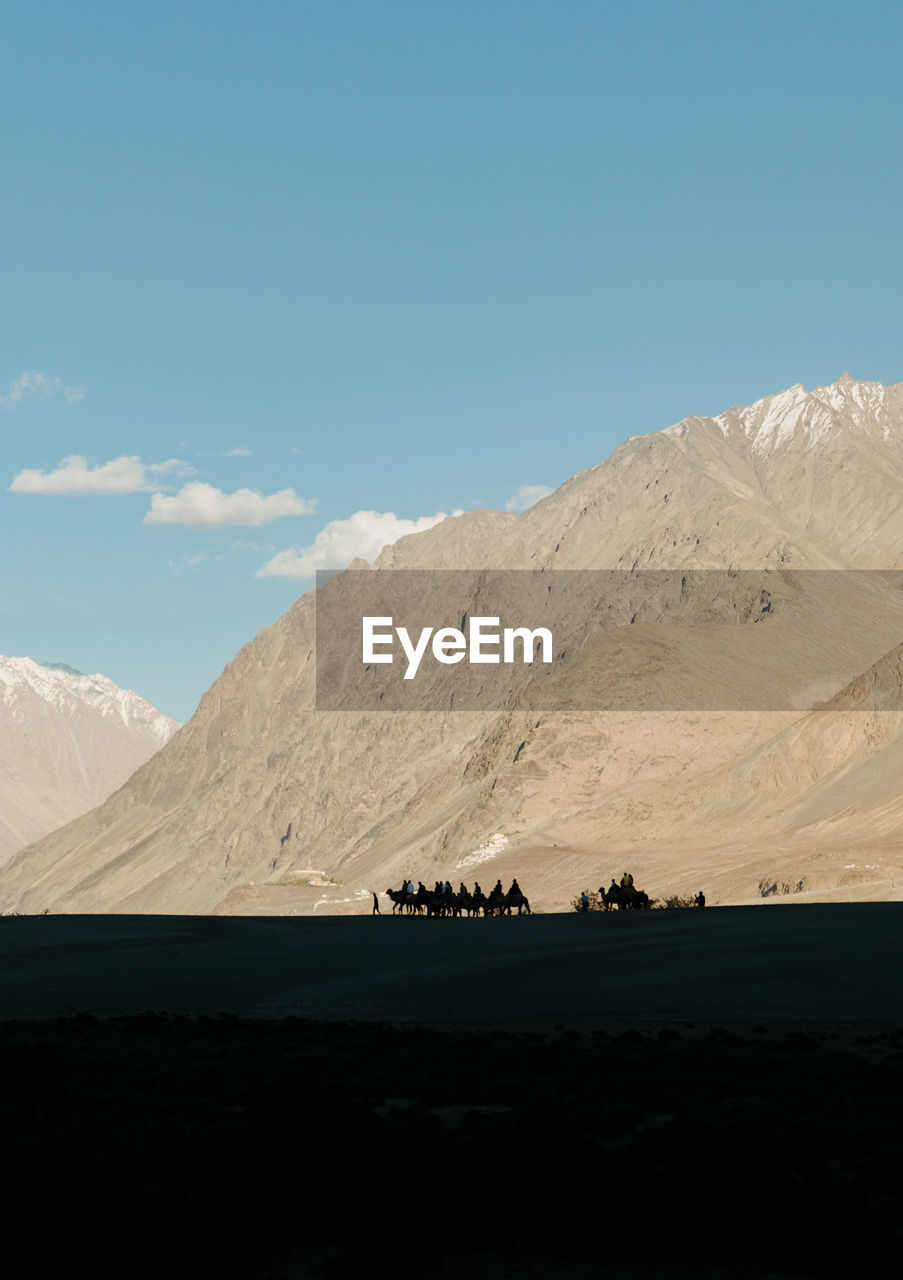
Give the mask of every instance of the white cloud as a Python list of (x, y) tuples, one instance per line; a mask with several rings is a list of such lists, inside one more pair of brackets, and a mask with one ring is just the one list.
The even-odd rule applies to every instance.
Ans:
[(239, 446), (225, 450), (223, 454), (224, 457), (248, 457), (252, 456), (252, 451), (244, 446)]
[(524, 485), (519, 487), (506, 503), (506, 512), (523, 512), (554, 491), (550, 487), (543, 485)]
[(6, 393), (0, 393), (0, 407), (7, 411), (12, 411), (25, 399), (47, 399), (61, 394), (69, 404), (82, 399), (86, 396), (85, 387), (81, 384), (71, 386), (65, 385), (60, 377), (48, 377), (39, 370), (27, 370), (20, 374), (18, 378), (8, 384)]
[[(346, 519), (330, 521), (319, 533), (312, 544), (300, 549), (291, 548), (280, 552), (257, 571), (257, 577), (280, 576), (299, 578), (312, 578), (317, 570), (344, 568), (357, 556), (372, 562), (384, 547), (411, 533), (421, 532), (432, 527), (448, 517), (442, 512), (414, 520), (400, 518), (391, 512), (383, 513), (361, 510)], [(463, 514), (457, 509), (453, 514)]]
[(55, 470), (45, 472), (39, 469), (25, 469), (16, 475), (9, 487), (10, 492), (51, 495), (70, 494), (122, 494), (153, 491), (160, 488), (160, 483), (155, 477), (174, 473), (182, 475), (191, 474), (194, 469), (177, 458), (154, 464), (144, 462), (140, 457), (123, 455), (104, 464), (89, 466), (84, 456), (72, 455), (63, 459)]
[(207, 483), (194, 481), (185, 485), (173, 497), (154, 492), (151, 501), (151, 506), (142, 523), (150, 525), (178, 524), (197, 527), (258, 526), (277, 518), (310, 514), (316, 509), (317, 500), (301, 498), (290, 488), (268, 495), (245, 488), (229, 494)]

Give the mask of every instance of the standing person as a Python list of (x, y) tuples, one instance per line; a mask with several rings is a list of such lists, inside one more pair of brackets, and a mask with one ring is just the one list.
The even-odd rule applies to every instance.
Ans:
[(585, 912), (589, 910), (589, 898), (586, 891), (582, 891), (580, 898), (580, 909)]
[(379, 904), (377, 892), (373, 892), (373, 902), (372, 915), (381, 915)]
[(623, 908), (631, 908), (635, 906), (637, 901), (637, 896), (634, 887), (633, 877), (631, 873), (625, 871), (621, 881), (619, 892), (618, 905), (619, 911)]

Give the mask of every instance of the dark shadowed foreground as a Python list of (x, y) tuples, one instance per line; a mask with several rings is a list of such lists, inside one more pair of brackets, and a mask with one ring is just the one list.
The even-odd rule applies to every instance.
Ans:
[(903, 1023), (903, 903), (874, 903), (473, 919), (369, 918), (23, 917), (0, 920), (0, 1016), (42, 1016), (89, 1011), (103, 1015), (153, 1009), (175, 1013), (231, 1012), (251, 1016), (284, 1016), (538, 1027), (562, 1023), (584, 1027), (615, 1021)]
[(668, 1280), (783, 1279), (879, 1273), (869, 1260), (901, 1245), (903, 1086), (899, 907), (876, 906), (761, 909), (476, 921), (45, 918), (1, 919), (3, 1021), (0, 1025), (0, 1116), (10, 1188), (5, 1195), (4, 1262), (16, 1277), (68, 1274), (80, 1255), (96, 1274), (154, 1278), (435, 1277)]

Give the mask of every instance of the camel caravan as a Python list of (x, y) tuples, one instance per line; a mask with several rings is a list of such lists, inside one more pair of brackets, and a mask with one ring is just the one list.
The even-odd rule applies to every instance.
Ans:
[[(458, 891), (454, 891), (449, 881), (436, 881), (434, 889), (427, 889), (421, 880), (415, 889), (412, 879), (406, 878), (400, 889), (386, 889), (386, 895), (393, 903), (392, 914), (440, 917), (511, 915), (532, 914), (530, 902), (514, 878), (508, 892), (504, 891), (500, 879), (487, 896), (476, 882), (471, 892), (463, 881)], [(625, 872), (619, 883), (614, 877), (607, 889), (603, 887), (596, 892), (583, 891), (571, 904), (578, 911), (644, 910), (657, 906), (687, 906), (704, 907), (707, 901), (702, 890), (694, 897), (681, 898), (675, 895), (660, 901), (651, 898), (647, 892), (635, 887), (632, 874)], [(373, 915), (380, 915), (379, 895), (373, 892)]]
[(608, 890), (603, 886), (595, 893), (588, 893), (584, 890), (572, 904), (576, 910), (585, 912), (592, 910), (610, 911), (616, 907), (620, 910), (629, 909), (649, 909), (656, 906), (667, 907), (706, 907), (705, 893), (701, 890), (694, 896), (686, 896), (672, 895), (661, 900), (651, 899), (646, 892), (635, 887), (632, 874), (626, 871), (619, 882), (613, 877)]
[[(448, 881), (437, 881), (433, 890), (427, 889), (421, 881), (415, 889), (412, 879), (406, 879), (400, 890), (389, 889), (385, 892), (393, 904), (392, 914), (447, 916), (510, 915), (516, 910), (517, 915), (532, 914), (528, 898), (523, 893), (515, 879), (507, 892), (502, 889), (501, 879), (487, 896), (477, 882), (472, 893), (462, 881), (458, 892), (454, 891)], [(378, 898), (374, 894), (374, 914), (379, 914)]]
[(591, 895), (597, 900), (593, 903), (586, 892), (581, 893), (579, 910), (599, 909), (607, 911), (614, 909), (650, 909), (653, 901), (646, 892), (635, 887), (632, 874), (625, 871), (620, 883), (613, 877), (609, 888), (600, 887), (597, 895)]

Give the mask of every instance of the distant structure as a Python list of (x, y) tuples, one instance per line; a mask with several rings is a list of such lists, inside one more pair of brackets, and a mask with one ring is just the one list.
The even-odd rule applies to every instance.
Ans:
[(311, 857), (309, 857), (305, 868), (302, 873), (302, 878), (306, 880), (310, 885), (317, 886), (331, 885), (333, 883), (323, 870), (313, 868)]
[(481, 842), (477, 849), (458, 862), (455, 867), (455, 871), (481, 864), (493, 859), (503, 850), (508, 843), (508, 838), (503, 832), (495, 832), (485, 841)]

